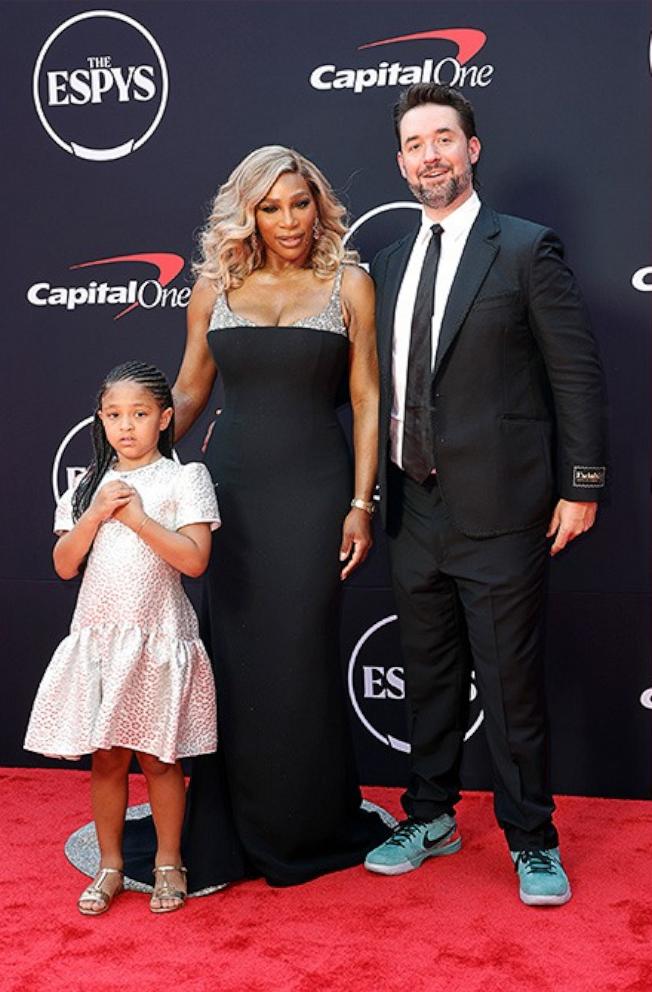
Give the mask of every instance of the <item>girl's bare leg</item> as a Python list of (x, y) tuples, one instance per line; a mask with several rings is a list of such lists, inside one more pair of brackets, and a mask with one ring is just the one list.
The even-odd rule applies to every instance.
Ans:
[[(156, 865), (180, 866), (182, 863), (180, 845), (185, 806), (185, 785), (183, 772), (180, 762), (173, 764), (164, 763), (154, 756), (139, 752), (137, 755), (140, 766), (147, 780), (150, 801), (157, 837)], [(172, 887), (185, 892), (186, 882), (184, 872), (171, 872), (166, 874)], [(179, 903), (172, 899), (161, 899), (159, 909), (175, 908)]]
[[(131, 750), (115, 747), (107, 750), (100, 749), (94, 752), (92, 757), (91, 788), (92, 805), (100, 853), (100, 867), (123, 868), (122, 842), (128, 794), (128, 771), (131, 758)], [(103, 890), (110, 894), (122, 884), (120, 875), (109, 875), (103, 884)], [(98, 912), (103, 908), (103, 904), (94, 900), (83, 900), (91, 911)]]

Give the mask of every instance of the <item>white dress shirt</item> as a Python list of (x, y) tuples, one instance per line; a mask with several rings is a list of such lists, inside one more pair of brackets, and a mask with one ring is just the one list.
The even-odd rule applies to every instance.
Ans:
[[(402, 455), (408, 361), (412, 318), (420, 275), (434, 222), (422, 212), (421, 225), (408, 262), (398, 296), (395, 314), (392, 353), (392, 373), (393, 391), (390, 430), (390, 456), (392, 461), (402, 468)], [(441, 247), (434, 294), (434, 309), (431, 328), (432, 352), (432, 367), (434, 367), (441, 325), (453, 281), (470, 231), (482, 204), (474, 191), (471, 196), (442, 222)]]

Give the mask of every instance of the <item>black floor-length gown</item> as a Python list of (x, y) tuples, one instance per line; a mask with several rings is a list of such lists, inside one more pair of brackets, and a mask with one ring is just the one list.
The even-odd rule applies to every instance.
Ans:
[[(375, 812), (362, 811), (338, 654), (340, 581), (339, 549), (343, 523), (352, 495), (352, 467), (347, 443), (335, 412), (337, 390), (347, 369), (349, 344), (341, 316), (339, 298), (340, 273), (325, 311), (291, 326), (258, 326), (232, 313), (223, 296), (216, 303), (207, 339), (224, 382), (225, 400), (205, 457), (215, 483), (223, 526), (216, 534), (207, 579), (203, 634), (214, 663), (218, 701), (218, 754), (194, 758), (183, 845), (191, 889), (261, 875), (274, 885), (290, 885), (361, 862), (368, 851), (387, 837), (390, 831)], [(140, 877), (127, 842), (127, 874)]]

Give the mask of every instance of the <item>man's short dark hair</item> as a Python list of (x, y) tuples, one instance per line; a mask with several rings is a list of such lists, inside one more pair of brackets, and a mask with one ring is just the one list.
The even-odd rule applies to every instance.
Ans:
[(401, 121), (407, 112), (422, 105), (433, 104), (452, 107), (458, 114), (460, 125), (467, 139), (477, 135), (473, 106), (460, 92), (447, 85), (431, 83), (419, 83), (411, 86), (401, 92), (399, 99), (393, 109), (393, 116), (395, 129), (399, 150), (401, 149), (400, 130)]

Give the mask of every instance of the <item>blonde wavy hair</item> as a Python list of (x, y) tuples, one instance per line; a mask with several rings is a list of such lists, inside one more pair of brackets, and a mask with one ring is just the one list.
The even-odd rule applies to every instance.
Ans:
[(357, 253), (344, 248), (342, 240), (347, 229), (345, 223), (346, 211), (323, 174), (313, 163), (292, 149), (277, 145), (270, 145), (254, 150), (237, 166), (214, 198), (208, 219), (199, 236), (200, 257), (193, 265), (194, 276), (210, 279), (221, 293), (239, 287), (250, 273), (264, 264), (264, 247), (256, 234), (255, 210), (281, 175), (294, 172), (302, 176), (313, 194), (317, 208), (318, 228), (310, 258), (310, 265), (317, 277), (325, 280), (332, 279), (341, 263), (354, 263), (358, 261)]

